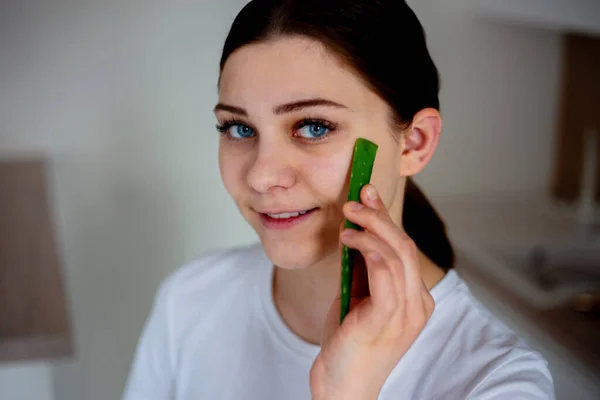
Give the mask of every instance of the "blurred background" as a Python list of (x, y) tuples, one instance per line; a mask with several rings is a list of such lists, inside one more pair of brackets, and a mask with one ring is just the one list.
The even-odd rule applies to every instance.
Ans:
[[(157, 286), (169, 273), (206, 250), (254, 242), (255, 235), (242, 219), (221, 184), (217, 162), (218, 139), (212, 109), (217, 99), (216, 84), (221, 47), (230, 25), (245, 0), (133, 1), (4, 0), (0, 2), (0, 216), (0, 306), (0, 400), (103, 400), (120, 398), (139, 334), (150, 309)], [(444, 132), (434, 159), (417, 180), (445, 219), (460, 260), (458, 268), (482, 302), (549, 359), (559, 399), (600, 399), (600, 326), (597, 309), (600, 274), (600, 234), (597, 230), (600, 168), (598, 131), (600, 127), (600, 3), (595, 0), (453, 0), (411, 0), (411, 4), (424, 25), (432, 54), (442, 76), (441, 98)], [(23, 260), (14, 255), (15, 245), (41, 247), (43, 256)], [(36, 217), (18, 219), (9, 206), (37, 212)], [(32, 232), (16, 227), (18, 220), (36, 232), (35, 244), (27, 244)]]

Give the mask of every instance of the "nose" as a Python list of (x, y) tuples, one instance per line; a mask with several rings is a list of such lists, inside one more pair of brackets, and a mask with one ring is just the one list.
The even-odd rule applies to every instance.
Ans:
[(269, 143), (266, 141), (262, 141), (257, 148), (256, 158), (247, 173), (247, 184), (254, 190), (259, 193), (265, 194), (277, 189), (286, 189), (292, 187), (296, 181), (296, 175), (292, 166), (290, 154), (290, 149), (286, 149), (285, 145), (274, 143)]

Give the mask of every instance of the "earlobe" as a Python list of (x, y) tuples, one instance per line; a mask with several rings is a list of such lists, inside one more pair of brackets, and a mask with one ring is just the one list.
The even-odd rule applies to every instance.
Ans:
[(402, 176), (410, 176), (415, 175), (420, 172), (427, 164), (431, 158), (437, 146), (442, 127), (442, 121), (439, 111), (431, 108), (420, 110), (414, 117), (411, 126), (406, 132), (404, 136), (401, 160), (401, 170), (400, 172)]

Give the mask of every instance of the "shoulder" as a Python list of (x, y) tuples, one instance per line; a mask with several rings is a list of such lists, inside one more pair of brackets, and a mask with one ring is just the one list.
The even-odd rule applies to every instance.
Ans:
[(480, 374), (473, 374), (473, 380), (470, 392), (466, 398), (473, 399), (512, 399), (516, 398), (537, 399), (554, 399), (554, 386), (552, 377), (545, 359), (540, 353), (530, 347), (527, 342), (491, 312), (480, 302), (475, 298), (464, 281), (459, 278), (457, 285), (457, 297), (463, 304), (463, 314), (465, 319), (459, 331), (464, 333), (466, 338), (465, 347), (472, 360), (480, 369)]
[[(210, 251), (202, 254), (193, 260), (185, 264), (170, 275), (161, 283), (159, 291), (163, 292), (179, 294), (184, 293), (188, 290), (195, 291), (200, 289), (205, 286), (209, 286), (216, 281), (231, 282), (246, 278), (256, 272), (257, 267), (266, 260), (264, 252), (260, 243), (250, 245)], [(227, 280), (225, 278), (234, 278)]]
[(139, 341), (124, 398), (168, 398), (176, 377), (176, 372), (182, 356), (185, 337), (193, 337), (190, 333), (194, 327), (207, 328), (212, 322), (219, 326), (219, 318), (223, 315), (224, 299), (232, 299), (235, 292), (239, 293), (241, 288), (252, 286), (248, 280), (267, 264), (261, 245), (253, 245), (231, 249), (207, 252), (175, 271), (162, 282), (155, 295), (154, 304)]
[(220, 300), (237, 295), (249, 288), (265, 268), (268, 260), (260, 243), (226, 249), (209, 251), (182, 266), (162, 281), (155, 295), (155, 311), (164, 314), (166, 321), (174, 335), (191, 324), (196, 323), (200, 317), (219, 311)]
[(483, 376), (469, 394), (467, 399), (497, 399), (501, 400), (508, 399), (524, 398), (529, 400), (540, 399), (546, 400), (555, 398), (554, 385), (546, 360), (537, 352), (530, 350), (514, 351), (505, 357)]
[(430, 361), (439, 374), (444, 375), (451, 371), (453, 376), (440, 379), (445, 381), (465, 398), (507, 399), (511, 398), (544, 399), (553, 398), (553, 384), (546, 360), (503, 322), (495, 316), (474, 297), (466, 284), (456, 272), (452, 271), (442, 281), (439, 287), (431, 291), (436, 301), (436, 308), (426, 329), (422, 344), (437, 343), (437, 353)]

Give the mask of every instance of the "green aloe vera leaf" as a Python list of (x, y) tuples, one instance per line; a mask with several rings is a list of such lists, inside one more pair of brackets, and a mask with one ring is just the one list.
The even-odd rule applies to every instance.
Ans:
[[(363, 187), (370, 182), (373, 167), (378, 146), (374, 143), (366, 139), (358, 138), (355, 144), (353, 158), (351, 166), (349, 190), (348, 195), (348, 201), (360, 202), (360, 193)], [(341, 306), (340, 325), (350, 310), (350, 303), (354, 265), (354, 261), (356, 256), (356, 250), (351, 249), (344, 245), (342, 249)], [(346, 229), (351, 229), (362, 230), (363, 228), (353, 223), (346, 219), (344, 225)]]

